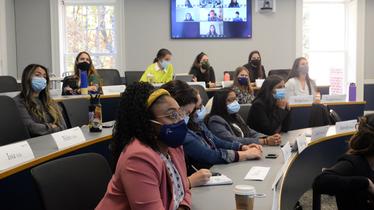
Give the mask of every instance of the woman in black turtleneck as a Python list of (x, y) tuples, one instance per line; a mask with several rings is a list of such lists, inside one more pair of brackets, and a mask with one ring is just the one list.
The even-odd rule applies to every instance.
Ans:
[(246, 67), (249, 70), (250, 82), (254, 83), (256, 79), (266, 79), (266, 76), (264, 67), (261, 63), (261, 56), (259, 52), (259, 51), (255, 50), (257, 51), (253, 51), (249, 54), (248, 63), (242, 66)]

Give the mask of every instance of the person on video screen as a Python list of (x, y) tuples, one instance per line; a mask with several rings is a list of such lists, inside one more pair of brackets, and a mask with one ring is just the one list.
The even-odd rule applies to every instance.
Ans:
[(211, 10), (208, 15), (208, 21), (218, 21), (218, 18), (214, 10)]
[(233, 18), (233, 22), (242, 22), (243, 20), (240, 16), (239, 12), (237, 10), (235, 13), (235, 17)]
[(187, 13), (186, 12), (184, 21), (189, 22), (190, 21), (194, 21), (192, 17), (191, 13)]
[(228, 7), (231, 8), (239, 8), (240, 7), (238, 2), (236, 1), (238, 0), (231, 0), (231, 1)]
[(211, 24), (213, 25), (210, 25), (209, 31), (207, 35), (209, 37), (218, 37), (218, 35), (216, 31), (215, 25)]

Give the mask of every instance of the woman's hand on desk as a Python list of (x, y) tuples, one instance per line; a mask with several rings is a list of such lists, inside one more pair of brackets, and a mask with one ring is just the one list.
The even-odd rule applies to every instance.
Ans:
[(266, 141), (267, 145), (276, 146), (274, 145), (279, 145), (281, 142), (281, 135), (279, 134), (274, 134), (274, 135), (266, 137)]
[(96, 92), (97, 91), (97, 87), (95, 86), (88, 86), (88, 91)]
[(208, 85), (209, 88), (215, 88), (216, 86), (216, 84), (215, 83), (209, 82)]
[(368, 186), (368, 190), (370, 194), (374, 195), (374, 186), (373, 182), (369, 179), (368, 178), (369, 185)]
[(201, 169), (197, 171), (190, 176), (188, 178), (191, 185), (191, 188), (199, 186), (204, 184), (209, 181), (212, 174), (209, 169)]
[(277, 100), (276, 103), (277, 107), (282, 108), (280, 109), (284, 109), (288, 108), (289, 109), (288, 101), (285, 99), (281, 99), (283, 100)]
[(262, 151), (255, 147), (250, 147), (250, 148), (244, 151), (238, 151), (239, 157), (239, 161), (249, 160), (254, 159), (260, 159), (262, 155)]
[(262, 152), (262, 146), (258, 144), (251, 144), (247, 145), (242, 145), (241, 150), (241, 151), (245, 151), (251, 148), (256, 148)]

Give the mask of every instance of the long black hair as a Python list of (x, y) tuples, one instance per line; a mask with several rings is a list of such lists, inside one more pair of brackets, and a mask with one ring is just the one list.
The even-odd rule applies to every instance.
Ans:
[(254, 54), (258, 54), (260, 59), (259, 63), (256, 69), (257, 73), (259, 78), (265, 78), (265, 75), (263, 75), (262, 66), (262, 58), (260, 52), (257, 50), (255, 50), (251, 52), (250, 53), (248, 57), (248, 61), (250, 64), (251, 59)]
[[(173, 80), (161, 86), (161, 88), (162, 88), (168, 91), (171, 95), (177, 102), (179, 106), (184, 106), (190, 104), (196, 104), (198, 100), (197, 95), (198, 95), (198, 91), (190, 86), (186, 82), (178, 80)], [(189, 129), (194, 130), (194, 131), (199, 130), (198, 125), (192, 120), (190, 120), (188, 124)], [(194, 108), (193, 112), (191, 112), (190, 116), (194, 115), (196, 111)]]
[[(286, 83), (289, 79), (293, 78), (301, 76), (300, 75), (298, 69), (300, 65), (300, 61), (303, 60), (308, 60), (304, 57), (300, 57), (296, 59), (295, 60), (293, 64), (292, 68), (289, 74)], [(312, 95), (312, 83), (315, 83), (310, 79), (309, 74), (306, 74), (306, 83), (308, 87), (309, 95)]]
[(113, 131), (113, 139), (110, 146), (116, 162), (117, 162), (122, 150), (136, 138), (145, 145), (150, 146), (154, 151), (159, 151), (156, 141), (158, 135), (156, 130), (150, 121), (151, 119), (155, 119), (151, 110), (152, 106), (162, 101), (163, 96), (157, 99), (150, 108), (147, 108), (147, 99), (154, 89), (154, 88), (151, 84), (142, 82), (136, 82), (128, 86), (122, 95), (117, 117)]
[(58, 124), (59, 126), (63, 118), (60, 112), (57, 104), (51, 97), (49, 92), (49, 88), (50, 80), (48, 70), (47, 68), (39, 64), (30, 64), (23, 69), (22, 78), (22, 84), (21, 89), (20, 96), (24, 101), (25, 106), (30, 113), (34, 116), (38, 118), (42, 122), (46, 122), (45, 116), (42, 109), (38, 108), (37, 102), (33, 99), (33, 94), (34, 92), (32, 88), (32, 78), (37, 68), (40, 68), (44, 70), (46, 74), (46, 87), (39, 93), (38, 98), (42, 103), (43, 108), (44, 108), (53, 120), (53, 124)]
[(359, 120), (357, 131), (351, 138), (349, 142), (349, 147), (348, 154), (361, 155), (369, 156), (374, 155), (374, 114), (369, 114), (362, 117)]
[(257, 95), (253, 102), (254, 104), (256, 101), (257, 100), (262, 100), (264, 103), (268, 112), (268, 113), (272, 113), (275, 109), (276, 111), (276, 100), (273, 95), (273, 90), (276, 85), (283, 81), (284, 80), (280, 77), (276, 75), (272, 75), (265, 79), (265, 80)]
[(163, 59), (166, 55), (172, 55), (171, 51), (170, 51), (167, 49), (164, 48), (160, 49), (157, 53), (156, 58), (154, 58), (153, 63), (159, 62), (162, 58)]
[(217, 91), (215, 95), (214, 96), (211, 110), (207, 118), (206, 117), (207, 122), (211, 116), (217, 115), (223, 118), (229, 124), (231, 128), (234, 132), (236, 136), (240, 137), (241, 135), (239, 131), (232, 125), (234, 123), (239, 126), (243, 133), (245, 137), (249, 134), (250, 131), (249, 128), (239, 114), (235, 113), (233, 114), (229, 114), (227, 108), (226, 99), (227, 101), (228, 96), (230, 92), (236, 93), (230, 88), (224, 88), (218, 91)]

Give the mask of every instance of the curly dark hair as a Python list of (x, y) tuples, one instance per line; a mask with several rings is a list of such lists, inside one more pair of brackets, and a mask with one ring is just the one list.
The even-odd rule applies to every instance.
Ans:
[(349, 142), (349, 147), (348, 154), (363, 155), (374, 155), (374, 114), (369, 114), (365, 116), (360, 118), (358, 126), (358, 129), (355, 135), (352, 136)]
[(154, 89), (154, 88), (151, 84), (142, 82), (134, 82), (133, 84), (128, 86), (122, 94), (117, 116), (113, 131), (113, 139), (110, 146), (116, 163), (121, 153), (126, 146), (132, 142), (135, 137), (142, 143), (150, 147), (156, 151), (160, 151), (156, 141), (158, 135), (156, 130), (150, 121), (150, 120), (154, 118), (152, 111), (152, 107), (162, 101), (163, 97), (159, 97), (150, 108), (147, 108), (147, 99)]

